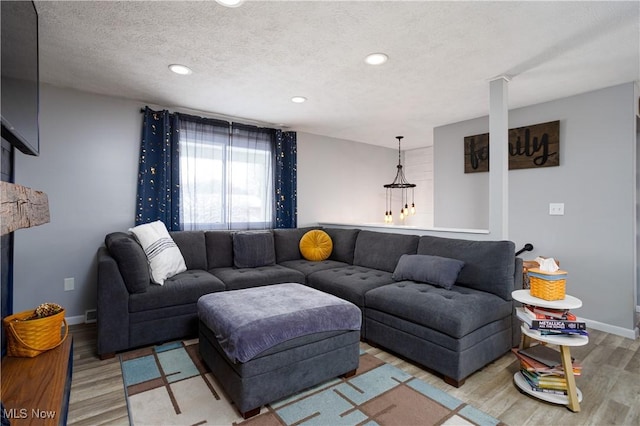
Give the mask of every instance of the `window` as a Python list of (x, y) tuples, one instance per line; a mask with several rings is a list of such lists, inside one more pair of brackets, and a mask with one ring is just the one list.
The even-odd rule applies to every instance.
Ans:
[(181, 229), (188, 230), (213, 229), (266, 229), (273, 226), (274, 211), (273, 168), (273, 130), (265, 129), (213, 120), (198, 120), (191, 117), (180, 116), (179, 129), (180, 175), (180, 207)]

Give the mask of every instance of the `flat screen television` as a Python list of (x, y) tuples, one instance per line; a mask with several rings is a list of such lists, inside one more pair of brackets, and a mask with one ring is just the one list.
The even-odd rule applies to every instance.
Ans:
[(8, 1), (2, 0), (0, 4), (1, 46), (1, 90), (0, 94), (1, 136), (27, 155), (39, 155), (40, 150), (38, 118), (39, 108), (38, 30), (38, 17), (36, 8), (32, 1)]

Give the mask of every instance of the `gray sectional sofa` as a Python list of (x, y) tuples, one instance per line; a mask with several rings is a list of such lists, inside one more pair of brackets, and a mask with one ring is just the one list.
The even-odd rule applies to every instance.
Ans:
[[(260, 233), (261, 249), (245, 254), (247, 242), (239, 238), (253, 238), (252, 232), (224, 231), (180, 231), (170, 233), (185, 259), (187, 270), (168, 279), (162, 286), (151, 283), (145, 253), (135, 239), (129, 233), (117, 232), (106, 235), (105, 245), (98, 250), (98, 354), (104, 358), (126, 349), (197, 335), (198, 323), (196, 303), (202, 295), (214, 292), (289, 282), (300, 283), (350, 301), (360, 308), (363, 316), (361, 335), (363, 340), (382, 347), (440, 374), (451, 385), (460, 386), (469, 375), (503, 355), (519, 342), (519, 324), (514, 315), (513, 289), (522, 288), (522, 263), (515, 255), (515, 245), (509, 241), (474, 241), (353, 229), (325, 228), (333, 243), (333, 249), (328, 260), (312, 262), (304, 259), (299, 248), (300, 239), (310, 228), (276, 229)], [(433, 285), (431, 279), (408, 279), (396, 269), (403, 254), (415, 263), (436, 256), (463, 264), (452, 286)], [(425, 267), (419, 265), (417, 275), (425, 274)]]

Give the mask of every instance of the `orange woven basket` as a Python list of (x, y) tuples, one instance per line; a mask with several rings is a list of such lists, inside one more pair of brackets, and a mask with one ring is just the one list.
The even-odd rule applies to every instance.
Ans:
[[(46, 351), (53, 349), (63, 343), (68, 335), (68, 326), (66, 322), (64, 308), (61, 312), (47, 317), (28, 320), (24, 320), (34, 314), (33, 310), (21, 312), (16, 314), (5, 317), (3, 320), (7, 342), (7, 355), (15, 357), (34, 357)], [(61, 328), (64, 323), (64, 335), (61, 335)]]
[(527, 272), (529, 278), (530, 288), (530, 294), (535, 297), (549, 301), (558, 300), (563, 300), (565, 297), (566, 278), (568, 272), (560, 270), (554, 272), (550, 272), (542, 271), (538, 268), (530, 268)]

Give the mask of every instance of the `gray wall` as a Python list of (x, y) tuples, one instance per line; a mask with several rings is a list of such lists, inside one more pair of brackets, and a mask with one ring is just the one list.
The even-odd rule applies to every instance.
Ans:
[[(16, 182), (48, 193), (52, 223), (15, 232), (14, 311), (31, 309), (41, 303), (51, 301), (65, 306), (68, 317), (83, 316), (86, 310), (96, 308), (96, 252), (108, 232), (128, 230), (134, 223), (137, 172), (142, 119), (142, 103), (42, 85), (40, 113), (41, 154), (38, 158), (16, 153)], [(382, 221), (384, 210), (384, 181), (392, 178), (397, 154), (396, 150), (315, 135), (298, 133), (298, 167), (299, 225), (327, 220)], [(64, 292), (64, 278), (75, 278), (75, 290)], [(386, 174), (378, 173), (383, 166)]]
[[(31, 309), (43, 302), (57, 302), (67, 308), (67, 316), (84, 315), (85, 310), (96, 308), (96, 252), (108, 232), (128, 229), (133, 223), (135, 205), (137, 169), (142, 118), (139, 103), (41, 85), (40, 116), (41, 153), (38, 158), (15, 153), (15, 182), (46, 192), (49, 198), (51, 222), (37, 227), (15, 231), (14, 274), (14, 308), (16, 312)], [(75, 278), (75, 290), (64, 292), (64, 278)]]
[[(629, 84), (511, 112), (511, 124), (517, 126), (561, 119), (561, 167), (510, 172), (510, 237), (519, 245), (531, 241), (538, 249), (526, 258), (540, 254), (558, 257), (570, 274), (568, 291), (584, 301), (580, 315), (625, 330), (631, 330), (634, 303), (632, 278), (635, 216), (633, 206), (635, 183), (634, 159), (635, 119), (631, 117), (633, 98)], [(27, 310), (47, 300), (66, 306), (68, 316), (83, 316), (85, 310), (95, 308), (96, 251), (109, 231), (124, 230), (133, 225), (138, 154), (142, 115), (138, 112), (143, 103), (101, 96), (43, 85), (41, 99), (41, 157), (16, 154), (16, 182), (48, 193), (51, 209), (51, 223), (15, 232), (14, 311)], [(349, 143), (347, 151), (339, 149), (341, 141), (314, 135), (300, 134), (299, 164), (306, 168), (300, 171), (300, 224), (343, 219), (318, 200), (326, 194), (328, 179), (339, 210), (350, 204), (352, 213), (362, 209), (368, 213), (375, 205), (364, 205), (361, 200), (380, 199), (383, 207), (384, 196), (377, 182), (367, 194), (328, 176), (327, 167), (341, 164), (346, 168), (339, 173), (345, 180), (368, 168), (359, 159), (372, 158), (376, 167), (385, 165), (379, 180), (386, 182), (395, 162), (395, 151)], [(448, 145), (441, 132), (448, 129), (441, 128), (436, 131), (435, 162), (436, 226), (459, 228), (487, 228), (486, 185), (463, 175), (461, 151), (457, 155), (447, 151), (463, 143), (457, 136)], [(566, 202), (566, 216), (547, 217), (548, 202)], [(460, 220), (442, 225), (443, 207)], [(75, 277), (75, 291), (64, 292), (64, 278)], [(486, 119), (484, 127), (472, 123), (470, 131), (488, 131)], [(367, 222), (356, 213), (354, 217), (357, 222)], [(368, 219), (380, 223), (377, 213)], [(484, 221), (472, 222), (484, 213)], [(358, 181), (358, 186), (369, 188), (365, 182)], [(474, 179), (488, 179), (479, 173)], [(451, 168), (451, 175), (442, 175)]]
[[(635, 293), (635, 221), (636, 141), (634, 83), (629, 83), (580, 95), (509, 111), (509, 128), (560, 120), (560, 167), (509, 171), (509, 238), (519, 247), (528, 242), (534, 245), (535, 251), (521, 256), (531, 260), (538, 255), (556, 257), (568, 273), (567, 292), (583, 300), (583, 307), (576, 313), (593, 321), (612, 326), (612, 331), (631, 333), (634, 327)], [(435, 227), (488, 228), (488, 173), (463, 174), (463, 137), (488, 131), (489, 122), (487, 117), (441, 127), (434, 130), (435, 176)], [(548, 216), (550, 202), (565, 202), (565, 216)]]

